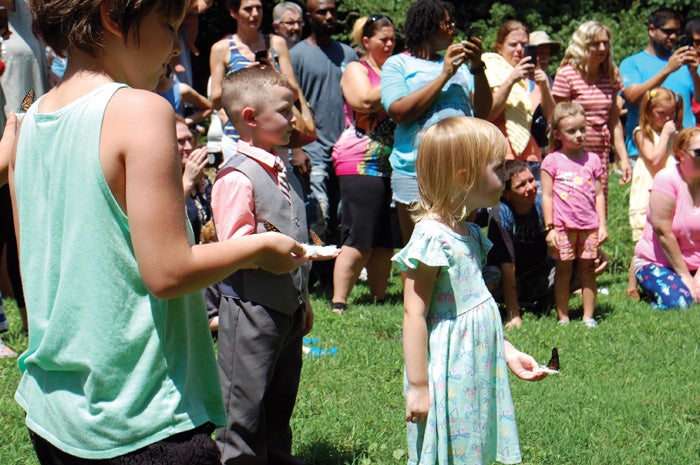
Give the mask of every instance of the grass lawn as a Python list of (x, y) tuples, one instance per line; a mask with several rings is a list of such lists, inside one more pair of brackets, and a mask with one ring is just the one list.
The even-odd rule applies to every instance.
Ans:
[[(561, 372), (538, 383), (528, 383), (511, 376), (524, 464), (620, 465), (663, 464), (700, 464), (700, 313), (698, 306), (687, 311), (660, 312), (626, 297), (627, 268), (632, 249), (627, 219), (628, 186), (618, 186), (614, 175), (611, 186), (609, 230), (610, 239), (605, 248), (611, 257), (611, 268), (599, 278), (599, 288), (608, 289), (608, 295), (599, 294), (597, 307), (598, 329), (587, 329), (578, 321), (560, 328), (553, 311), (541, 315), (525, 314), (523, 328), (506, 332), (508, 337), (518, 347), (546, 363), (554, 345), (560, 350)], [(330, 295), (315, 295), (316, 324), (311, 336), (318, 338), (320, 348), (338, 347), (338, 354), (306, 359), (294, 422), (295, 452), (310, 464), (405, 464), (405, 432), (402, 384), (403, 370), (401, 336), (402, 311), (400, 281), (395, 274), (386, 305), (371, 305), (364, 283), (355, 288), (348, 312), (340, 318), (328, 311)], [(15, 360), (0, 360), (1, 465), (36, 464), (23, 421), (23, 414), (12, 398), (19, 378)], [(13, 328), (4, 340), (16, 349), (24, 349), (27, 341), (18, 334), (19, 318), (12, 299), (6, 299), (6, 309)], [(581, 319), (580, 298), (572, 299), (571, 317)]]

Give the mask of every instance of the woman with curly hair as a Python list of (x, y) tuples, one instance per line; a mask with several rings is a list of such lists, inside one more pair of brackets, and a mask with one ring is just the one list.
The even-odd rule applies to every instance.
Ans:
[(612, 147), (619, 158), (622, 172), (621, 184), (631, 181), (631, 168), (625, 144), (623, 127), (620, 121), (616, 97), (622, 89), (621, 76), (613, 58), (610, 29), (605, 25), (596, 21), (587, 21), (580, 25), (571, 38), (561, 64), (556, 73), (552, 91), (556, 102), (573, 101), (582, 105), (586, 114), (587, 126), (584, 150), (596, 153), (601, 157), (604, 172), (602, 180), (607, 206), (609, 166), (608, 158)]
[[(420, 131), (445, 118), (452, 116), (474, 116), (486, 118), (491, 108), (492, 99), (484, 72), (485, 67), (481, 59), (482, 49), (481, 38), (473, 37), (459, 43), (453, 43), (455, 28), (453, 4), (440, 0), (419, 0), (408, 9), (405, 27), (406, 52), (388, 58), (382, 69), (381, 82), (382, 104), (397, 125), (395, 140), (390, 159), (392, 169), (391, 184), (404, 244), (410, 239), (415, 221), (410, 212), (410, 207), (418, 201), (418, 189), (415, 164), (416, 154), (416, 137)], [(445, 50), (444, 55), (437, 52)]]

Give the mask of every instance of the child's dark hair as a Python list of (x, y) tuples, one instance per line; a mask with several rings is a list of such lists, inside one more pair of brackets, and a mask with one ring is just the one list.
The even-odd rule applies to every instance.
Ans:
[(96, 57), (103, 51), (103, 28), (101, 18), (101, 9), (104, 4), (110, 18), (122, 31), (126, 40), (129, 34), (136, 33), (142, 19), (155, 8), (164, 18), (181, 19), (192, 0), (31, 0), (29, 4), (32, 20), (32, 31), (48, 45), (61, 57), (66, 57), (69, 49), (76, 48)]
[(440, 0), (419, 0), (408, 9), (405, 26), (406, 47), (409, 52), (415, 55), (420, 47), (430, 42), (435, 34), (440, 29), (440, 23), (445, 21), (445, 13), (448, 13), (450, 17), (454, 20), (454, 7), (451, 3)]
[(520, 173), (526, 170), (530, 170), (529, 164), (523, 160), (507, 160), (504, 164), (503, 172), (504, 186), (504, 192), (510, 190), (511, 186), (511, 180), (512, 176)]
[(550, 125), (550, 147), (554, 150), (560, 150), (562, 147), (562, 142), (555, 137), (555, 131), (559, 129), (559, 124), (562, 119), (578, 115), (583, 115), (585, 118), (585, 110), (579, 103), (568, 101), (566, 102), (561, 102), (556, 105), (551, 118)]
[(648, 26), (652, 25), (656, 28), (662, 27), (667, 21), (672, 20), (676, 20), (682, 22), (681, 15), (677, 11), (667, 8), (661, 8), (654, 11), (649, 15), (648, 22)]

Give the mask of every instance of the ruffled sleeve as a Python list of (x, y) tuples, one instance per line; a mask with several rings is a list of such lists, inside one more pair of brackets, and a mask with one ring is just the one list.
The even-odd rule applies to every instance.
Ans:
[(480, 254), (479, 261), (482, 269), (486, 264), (487, 255), (489, 251), (493, 246), (493, 244), (490, 239), (486, 236), (481, 228), (477, 225), (472, 223), (468, 223), (467, 225), (470, 230), (471, 236), (476, 240), (479, 245)]
[(430, 224), (430, 222), (422, 221), (417, 224), (409, 242), (402, 250), (392, 257), (392, 261), (400, 271), (404, 272), (410, 269), (416, 269), (419, 263), (434, 267), (449, 266), (448, 257), (445, 250), (449, 243), (438, 228)]

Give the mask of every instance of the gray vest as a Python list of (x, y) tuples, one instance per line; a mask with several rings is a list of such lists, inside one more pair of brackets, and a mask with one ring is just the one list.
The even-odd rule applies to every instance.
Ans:
[[(302, 190), (299, 182), (291, 169), (286, 172), (291, 191), (291, 207), (275, 181), (258, 162), (238, 152), (221, 168), (219, 176), (225, 175), (232, 168), (246, 175), (253, 185), (255, 209), (256, 233), (266, 232), (263, 224), (266, 219), (283, 233), (302, 243), (308, 243), (309, 239)], [(289, 273), (278, 275), (260, 269), (240, 270), (234, 273), (224, 280), (240, 299), (259, 304), (284, 314), (291, 315), (305, 302), (309, 268), (307, 263)]]

